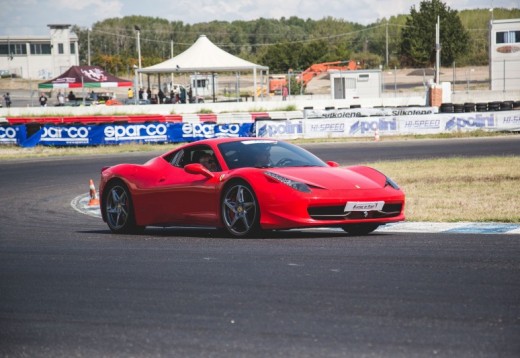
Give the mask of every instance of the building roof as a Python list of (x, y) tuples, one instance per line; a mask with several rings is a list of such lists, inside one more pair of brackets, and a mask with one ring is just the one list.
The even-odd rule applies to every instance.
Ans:
[(108, 73), (98, 66), (71, 66), (69, 69), (56, 78), (50, 80), (39, 84), (37, 88), (81, 88), (85, 87), (89, 88), (102, 87), (133, 87), (133, 82), (116, 77)]

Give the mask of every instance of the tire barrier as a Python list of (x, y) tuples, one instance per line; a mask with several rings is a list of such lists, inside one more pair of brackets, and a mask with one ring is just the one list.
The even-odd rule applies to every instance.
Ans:
[(477, 103), (476, 106), (476, 112), (487, 112), (488, 108), (488, 107), (487, 103)]
[(440, 112), (443, 113), (454, 113), (454, 105), (451, 103), (442, 103), (440, 107)]
[(476, 107), (475, 103), (464, 103), (463, 108), (464, 106), (464, 112), (468, 113), (469, 112), (474, 112), (476, 111)]
[(488, 112), (507, 111), (511, 111), (516, 109), (520, 109), (520, 101), (491, 101), (493, 102), (481, 103), (468, 103), (460, 104), (446, 103), (442, 103), (439, 109), (439, 113), (458, 113), (481, 112)]

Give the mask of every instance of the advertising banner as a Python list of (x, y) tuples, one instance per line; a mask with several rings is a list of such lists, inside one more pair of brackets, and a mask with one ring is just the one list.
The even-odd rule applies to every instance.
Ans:
[(255, 132), (257, 137), (266, 137), (284, 139), (294, 139), (303, 137), (304, 132), (303, 127), (303, 119), (294, 119), (292, 120), (260, 120), (255, 122)]
[(303, 122), (304, 126), (304, 134), (305, 138), (313, 138), (344, 137), (348, 135), (348, 130), (349, 126), (345, 120), (341, 118), (324, 118), (322, 119), (308, 119)]
[(495, 117), (497, 129), (499, 128), (505, 130), (520, 131), (520, 111), (507, 111), (503, 112), (495, 112)]
[(130, 124), (78, 125), (43, 125), (28, 135), (26, 125), (4, 126), (0, 127), (0, 144), (12, 144), (24, 147), (33, 147), (37, 145), (52, 146), (77, 146), (100, 145), (109, 145), (129, 143), (172, 143), (192, 141), (209, 138), (226, 137), (249, 137), (252, 123), (238, 124), (188, 123), (156, 123)]
[(308, 109), (304, 110), (304, 119), (319, 118), (354, 118), (359, 117), (382, 116), (414, 116), (435, 114), (439, 112), (438, 107), (382, 107), (378, 108), (349, 108), (326, 110), (320, 110)]
[(180, 123), (174, 125), (169, 139), (176, 139), (176, 141), (194, 141), (204, 139), (224, 137), (249, 137), (252, 125), (252, 123), (231, 123), (227, 124), (205, 123)]
[(26, 137), (26, 125), (15, 125), (13, 126), (0, 126), (0, 144), (9, 145), (16, 145), (23, 141)]
[(368, 137), (472, 131), (476, 130), (509, 131), (520, 131), (520, 111), (447, 113), (412, 116), (377, 116), (342, 118), (337, 117), (325, 118), (290, 119), (276, 120), (257, 120), (252, 123), (166, 122), (76, 125), (40, 125), (28, 124), (0, 126), (0, 145), (16, 145), (24, 147), (32, 147), (37, 145), (56, 146), (73, 146), (106, 145), (128, 143), (174, 143), (195, 141), (203, 139), (226, 137), (248, 137), (252, 136), (285, 139), (313, 138)]
[(443, 131), (445, 132), (458, 131), (470, 131), (480, 129), (484, 129), (493, 130), (497, 129), (497, 124), (495, 118), (495, 112), (485, 112), (481, 113), (469, 113), (451, 114), (443, 115), (446, 121)]

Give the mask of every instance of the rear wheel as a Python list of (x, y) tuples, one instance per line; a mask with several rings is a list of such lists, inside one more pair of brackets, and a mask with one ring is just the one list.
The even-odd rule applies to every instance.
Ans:
[(255, 195), (252, 189), (248, 184), (242, 182), (238, 182), (232, 184), (226, 189), (222, 198), (221, 205), (222, 218), (224, 226), (228, 233), (235, 237), (242, 237), (251, 236), (259, 231), (259, 221), (260, 213), (258, 203)]
[(115, 233), (134, 233), (142, 231), (145, 228), (136, 225), (135, 220), (132, 199), (129, 190), (126, 185), (121, 182), (113, 182), (107, 185), (105, 197), (103, 201), (103, 208), (106, 218), (107, 223), (111, 231)]
[(366, 235), (372, 232), (378, 228), (380, 224), (352, 224), (343, 226), (342, 225), (342, 229), (349, 234), (354, 235)]

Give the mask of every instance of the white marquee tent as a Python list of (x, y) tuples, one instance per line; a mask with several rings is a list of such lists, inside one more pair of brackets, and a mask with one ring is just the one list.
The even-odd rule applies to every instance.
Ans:
[[(257, 89), (257, 70), (263, 70), (267, 71), (268, 67), (259, 65), (242, 59), (226, 52), (214, 44), (204, 35), (200, 35), (196, 42), (186, 50), (178, 55), (170, 59), (158, 64), (137, 70), (137, 73), (151, 74), (176, 73), (189, 73), (204, 72), (208, 73), (225, 72), (253, 72), (253, 76), (254, 88)], [(256, 101), (256, 91), (254, 91), (254, 96)]]

